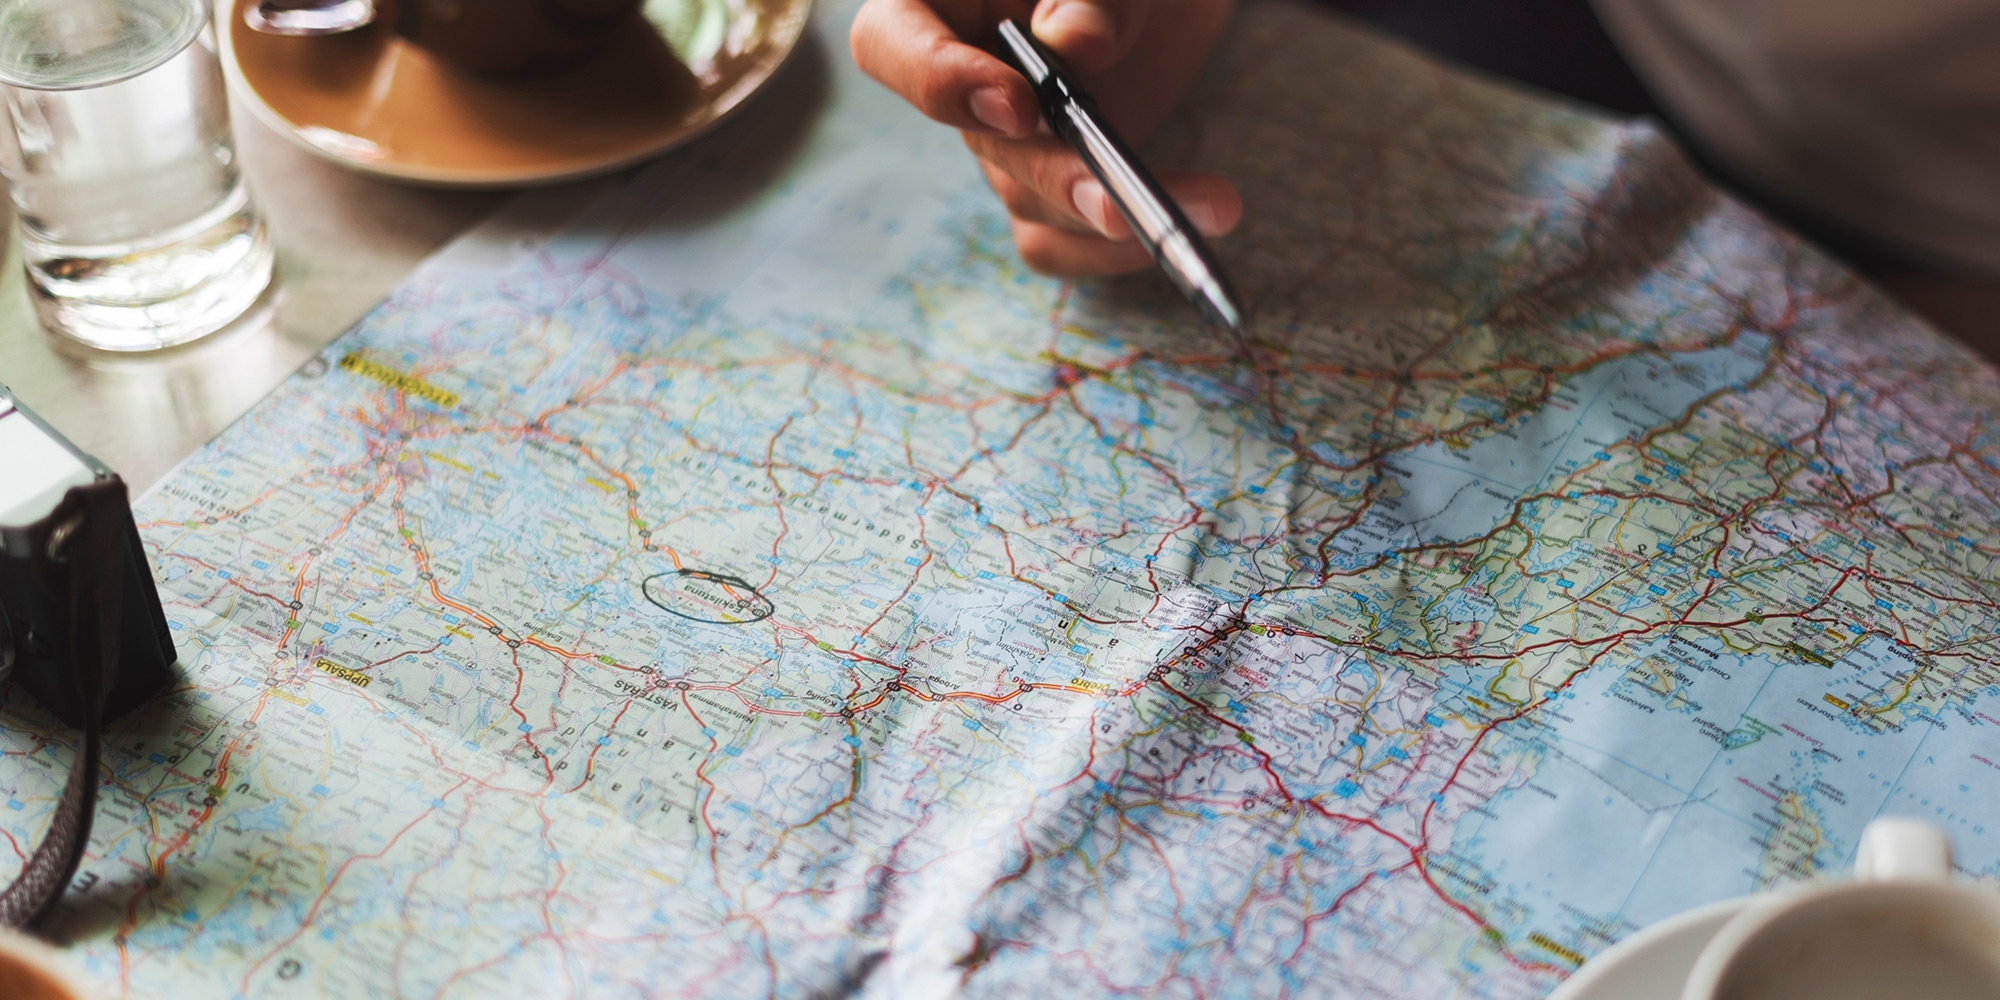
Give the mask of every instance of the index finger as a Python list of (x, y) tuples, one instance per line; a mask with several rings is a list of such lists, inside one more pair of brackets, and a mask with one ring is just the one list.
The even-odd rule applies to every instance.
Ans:
[(1033, 8), (1032, 0), (937, 0), (868, 0), (856, 17), (849, 35), (855, 61), (863, 70), (939, 122), (966, 130), (1019, 137), (1033, 133), (1039, 120), (1039, 107), (1026, 80), (996, 57), (962, 40), (962, 35), (982, 30), (1006, 15), (1026, 18)]

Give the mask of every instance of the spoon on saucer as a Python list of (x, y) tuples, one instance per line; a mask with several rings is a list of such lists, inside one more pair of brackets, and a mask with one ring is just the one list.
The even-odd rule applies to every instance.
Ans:
[(269, 34), (289, 36), (310, 36), (342, 33), (364, 27), (373, 21), (376, 13), (373, 0), (261, 0), (245, 12), (246, 25), (257, 31)]

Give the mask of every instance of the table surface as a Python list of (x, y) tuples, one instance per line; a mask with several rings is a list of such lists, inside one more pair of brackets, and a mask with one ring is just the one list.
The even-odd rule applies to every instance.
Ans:
[(415, 188), (368, 178), (315, 158), (238, 108), (235, 117), (240, 157), (278, 249), (274, 287), (250, 313), (224, 331), (186, 347), (146, 355), (118, 356), (71, 346), (45, 333), (34, 316), (19, 258), (17, 227), (10, 225), (0, 258), (0, 382), (82, 448), (122, 474), (135, 492), (145, 489), (247, 410), (289, 374), (378, 303), (425, 257), (505, 202), (504, 194)]

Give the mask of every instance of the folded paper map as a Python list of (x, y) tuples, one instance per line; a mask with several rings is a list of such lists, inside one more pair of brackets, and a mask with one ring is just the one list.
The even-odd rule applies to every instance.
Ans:
[[(828, 4), (793, 67), (739, 121), (641, 173), (552, 239), (431, 266), (138, 504), (180, 651), (184, 684), (119, 730), (95, 837), (61, 927), (92, 971), (140, 996), (1539, 997), (1608, 943), (1687, 907), (1846, 867), (1868, 818), (1905, 812), (1943, 825), (1972, 876), (2000, 875), (1997, 375), (1818, 252), (1703, 183), (1663, 135), (1457, 74), (1300, 5), (1247, 7), (1190, 105), (1152, 143), (1155, 162), (1223, 170), (1244, 187), (1248, 220), (1218, 246), (1253, 310), (1248, 350), (1208, 332), (1158, 275), (1076, 286), (1027, 274), (961, 142), (857, 74), (840, 49), (851, 6)], [(26, 846), (50, 814), (70, 737), (10, 695), (0, 830)]]

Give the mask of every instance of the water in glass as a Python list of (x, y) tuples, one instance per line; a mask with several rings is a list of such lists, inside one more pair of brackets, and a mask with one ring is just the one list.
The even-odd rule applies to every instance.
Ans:
[(226, 326), (256, 301), (270, 280), (273, 251), (238, 170), (206, 0), (0, 0), (0, 174), (6, 175), (21, 223), (23, 254), (40, 316), (48, 327), (101, 350), (146, 350), (184, 343)]

